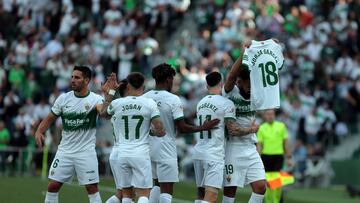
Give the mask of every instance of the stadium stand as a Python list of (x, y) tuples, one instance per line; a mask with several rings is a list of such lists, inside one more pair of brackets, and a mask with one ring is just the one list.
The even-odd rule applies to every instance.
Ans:
[[(46, 116), (55, 99), (60, 93), (69, 89), (69, 82), (73, 64), (89, 64), (94, 72), (91, 89), (98, 92), (105, 76), (114, 70), (122, 80), (130, 71), (140, 71), (148, 75), (151, 68), (159, 58), (164, 59), (178, 71), (173, 91), (180, 95), (183, 101), (186, 120), (193, 122), (196, 104), (206, 92), (204, 75), (212, 70), (217, 70), (226, 75), (232, 64), (241, 52), (242, 44), (252, 39), (278, 38), (283, 44), (286, 65), (281, 74), (282, 106), (278, 115), (289, 127), (289, 138), (293, 146), (296, 165), (294, 169), (300, 179), (320, 175), (311, 170), (310, 166), (315, 166), (320, 160), (327, 162), (325, 154), (351, 135), (359, 135), (360, 85), (360, 0), (339, 0), (335, 1), (277, 0), (266, 1), (258, 0), (227, 1), (223, 0), (205, 1), (192, 1), (190, 7), (187, 0), (146, 0), (141, 2), (133, 0), (109, 0), (105, 1), (93, 0), (82, 1), (78, 0), (31, 0), (3, 0), (0, 4), (0, 76), (0, 118), (4, 125), (0, 125), (0, 169), (23, 166), (24, 172), (31, 168), (41, 168), (41, 158), (39, 154), (32, 156), (31, 151), (36, 149), (32, 134), (39, 121)], [(189, 156), (193, 146), (193, 136), (179, 137), (179, 152), (183, 178), (191, 177)], [(195, 28), (181, 32), (175, 42), (167, 40), (183, 24)], [(53, 147), (59, 142), (60, 120), (51, 132)], [(99, 150), (108, 153), (111, 146), (110, 141), (101, 141), (98, 146)], [(164, 47), (167, 43), (175, 43), (174, 49), (165, 51)], [(109, 174), (109, 170), (105, 166), (101, 172)], [(18, 148), (29, 149), (19, 153)], [(105, 154), (102, 159), (106, 163), (107, 159)], [(332, 176), (325, 171), (324, 175)]]

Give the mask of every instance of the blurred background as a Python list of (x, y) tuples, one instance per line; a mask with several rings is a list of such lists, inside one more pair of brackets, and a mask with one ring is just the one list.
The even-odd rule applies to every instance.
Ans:
[[(1, 178), (18, 177), (40, 177), (51, 162), (61, 137), (61, 119), (57, 121), (48, 133), (47, 140), (49, 150), (47, 160), (35, 144), (33, 135), (40, 121), (47, 116), (54, 101), (63, 92), (68, 91), (73, 65), (78, 64), (87, 64), (94, 70), (90, 90), (100, 93), (101, 84), (109, 73), (116, 72), (119, 80), (125, 78), (131, 71), (140, 71), (147, 76), (147, 89), (154, 88), (154, 83), (150, 74), (153, 66), (163, 62), (170, 63), (177, 72), (173, 92), (181, 97), (187, 122), (194, 123), (196, 103), (206, 94), (205, 74), (213, 70), (219, 70), (225, 77), (236, 59), (240, 56), (243, 44), (253, 39), (277, 38), (282, 43), (285, 57), (285, 67), (280, 73), (281, 107), (276, 118), (286, 123), (295, 165), (286, 169), (294, 174), (297, 182), (291, 188), (323, 188), (327, 190), (340, 192), (340, 199), (360, 195), (360, 113), (360, 0), (172, 0), (0, 0), (0, 174)], [(109, 121), (98, 120), (97, 147), (101, 172), (102, 177), (111, 177), (108, 159), (113, 140)], [(181, 180), (193, 181), (193, 173), (191, 155), (194, 143), (194, 135), (180, 135), (177, 140)]]

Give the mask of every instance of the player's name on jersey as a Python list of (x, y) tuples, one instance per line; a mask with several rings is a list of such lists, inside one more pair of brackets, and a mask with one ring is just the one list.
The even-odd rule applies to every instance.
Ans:
[(199, 110), (205, 108), (209, 109), (215, 112), (219, 109), (214, 105), (210, 103), (205, 103), (201, 105), (200, 105), (198, 109)]
[(261, 55), (266, 54), (272, 56), (275, 60), (277, 64), (278, 62), (278, 58), (274, 52), (272, 50), (268, 49), (261, 49), (263, 50), (258, 50), (257, 52), (251, 60), (252, 65), (254, 66), (255, 65), (257, 60)]
[(126, 105), (122, 106), (122, 110), (123, 112), (129, 110), (136, 110), (140, 111), (142, 107), (141, 105), (135, 104), (128, 104), (130, 105)]

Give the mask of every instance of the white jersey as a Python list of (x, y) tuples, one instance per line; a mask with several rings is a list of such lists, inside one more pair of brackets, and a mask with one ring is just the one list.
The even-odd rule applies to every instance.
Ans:
[(62, 138), (60, 143), (58, 147), (58, 151), (61, 152), (71, 154), (85, 151), (91, 149), (95, 149), (96, 137), (95, 138), (96, 130), (96, 125), (97, 115), (96, 105), (102, 103), (103, 99), (101, 96), (91, 92), (87, 95), (83, 97), (79, 97), (75, 96), (74, 91), (70, 91), (70, 92), (60, 95), (56, 100), (54, 104), (51, 109), (52, 113), (58, 116), (61, 116), (63, 129), (62, 132)]
[(112, 116), (111, 121), (113, 125), (114, 135), (115, 137), (114, 146), (121, 151), (118, 157), (149, 157), (149, 133), (151, 124), (151, 120), (155, 118), (160, 116), (159, 111), (156, 104), (152, 99), (146, 98), (142, 96), (127, 96), (127, 97), (116, 99), (112, 101), (107, 110), (108, 114)]
[[(246, 128), (251, 127), (251, 123), (255, 118), (255, 112), (250, 110), (250, 100), (244, 99), (239, 90), (237, 86), (235, 85), (233, 89), (230, 92), (226, 93), (223, 87), (222, 91), (222, 95), (228, 98), (234, 103), (236, 110), (236, 120), (238, 124), (239, 124), (241, 128)], [(256, 133), (252, 133), (247, 135), (239, 137), (240, 136), (233, 136), (227, 135), (227, 143), (241, 145), (246, 145), (250, 144), (252, 145), (256, 143), (257, 143)]]
[(271, 39), (264, 41), (258, 41), (252, 40), (250, 47), (245, 50), (242, 63), (248, 66), (250, 72), (251, 88), (251, 110), (261, 110), (279, 108), (280, 106), (279, 81), (279, 76), (278, 71), (283, 67), (284, 63), (284, 55), (283, 57), (281, 46), (277, 43)]
[(176, 138), (176, 129), (174, 121), (176, 120), (183, 119), (184, 115), (181, 101), (179, 97), (167, 91), (163, 90), (151, 90), (142, 96), (153, 99), (156, 102), (160, 112), (160, 116), (161, 120), (164, 125), (167, 134), (163, 137), (159, 137), (153, 136), (150, 139), (150, 155), (152, 161), (156, 161), (177, 160), (177, 153), (175, 140)]
[(218, 124), (218, 128), (210, 131), (204, 131), (200, 132), (200, 138), (194, 149), (193, 159), (212, 161), (224, 162), (225, 152), (224, 148), (225, 142), (225, 119), (235, 119), (235, 107), (233, 103), (228, 99), (220, 95), (208, 95), (203, 98), (197, 105), (197, 117), (201, 125), (205, 120), (219, 119), (220, 123)]

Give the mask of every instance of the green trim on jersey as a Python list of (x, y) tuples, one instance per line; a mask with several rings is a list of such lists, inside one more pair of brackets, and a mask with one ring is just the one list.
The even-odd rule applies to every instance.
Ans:
[(81, 113), (66, 113), (62, 114), (62, 120), (63, 130), (65, 131), (69, 131), (88, 130), (94, 128), (96, 128), (96, 124), (97, 114), (96, 107), (89, 112), (90, 113), (85, 112)]
[(253, 116), (255, 115), (255, 111), (251, 111), (250, 108), (251, 110), (250, 106), (251, 102), (249, 101), (244, 100), (240, 98), (236, 98), (233, 96), (229, 97), (229, 98), (234, 104), (236, 108), (236, 117), (244, 117)]
[(285, 61), (286, 60), (284, 60), (281, 66), (278, 70), (282, 70), (283, 66), (284, 68)]
[(176, 121), (185, 119), (184, 118), (184, 116), (180, 116), (182, 117), (179, 117), (175, 119), (174, 120)]
[(74, 91), (74, 96), (78, 98), (84, 98), (90, 95), (90, 91), (88, 91), (88, 93), (84, 96), (77, 96), (75, 93)]
[(156, 115), (152, 117), (151, 120), (152, 122), (152, 120), (157, 118), (161, 116), (160, 115)]
[(61, 116), (57, 114), (51, 109), (50, 108), (51, 114), (52, 112), (55, 116), (59, 117), (57, 116)]

